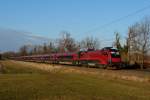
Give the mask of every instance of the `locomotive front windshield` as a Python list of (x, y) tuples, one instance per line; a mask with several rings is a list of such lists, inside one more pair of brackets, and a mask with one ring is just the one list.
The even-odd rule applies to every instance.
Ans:
[(112, 58), (120, 58), (120, 55), (118, 50), (116, 49), (111, 49), (111, 54)]

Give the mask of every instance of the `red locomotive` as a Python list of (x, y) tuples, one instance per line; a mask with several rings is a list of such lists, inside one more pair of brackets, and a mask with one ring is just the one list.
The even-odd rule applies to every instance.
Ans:
[(18, 57), (14, 58), (17, 60), (30, 61), (43, 62), (56, 63), (54, 64), (59, 63), (63, 63), (67, 64), (69, 63), (75, 65), (79, 65), (94, 66), (101, 67), (105, 68), (109, 66), (114, 67), (112, 66), (119, 67), (120, 67), (121, 62), (121, 58), (118, 50), (114, 48), (110, 47), (106, 47), (100, 50), (86, 49), (88, 50), (82, 50), (78, 52), (72, 53), (54, 53), (47, 55), (42, 55), (26, 56)]

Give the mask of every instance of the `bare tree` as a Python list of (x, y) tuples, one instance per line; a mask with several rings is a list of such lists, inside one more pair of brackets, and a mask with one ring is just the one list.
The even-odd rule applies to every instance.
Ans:
[(76, 46), (75, 41), (71, 36), (69, 32), (65, 31), (61, 33), (62, 35), (63, 36), (59, 39), (58, 40), (58, 47), (61, 53), (62, 52), (72, 52), (76, 51)]
[(28, 47), (29, 46), (25, 45), (21, 47), (19, 51), (21, 56), (26, 56), (28, 53)]
[(129, 28), (128, 39), (130, 54), (134, 54), (135, 61), (137, 59), (139, 60), (141, 65), (141, 69), (143, 69), (144, 58), (148, 51), (150, 47), (150, 18), (146, 18), (141, 21), (135, 24)]
[(143, 69), (144, 58), (150, 47), (150, 19), (145, 18), (140, 24), (139, 27), (139, 32), (137, 33), (138, 37), (137, 36), (137, 41), (139, 48), (140, 51), (142, 56), (141, 67)]
[(44, 50), (42, 50), (44, 54), (46, 54), (48, 49), (47, 46), (46, 42), (45, 44), (44, 42), (43, 49)]
[(54, 43), (52, 41), (48, 43), (50, 44), (47, 46), (47, 53), (49, 53), (53, 52), (53, 51), (55, 47), (54, 48)]
[(117, 49), (121, 50), (122, 48), (120, 41), (120, 36), (118, 32), (115, 32), (115, 38), (114, 45)]
[[(128, 55), (128, 62), (131, 63), (133, 61), (133, 62), (137, 60), (133, 60), (133, 58), (135, 58), (134, 55), (137, 51), (138, 49), (136, 41), (137, 34), (136, 33), (136, 28), (138, 24), (137, 23), (135, 24), (130, 27), (129, 26), (128, 33), (127, 41)], [(131, 57), (132, 55), (132, 59)]]
[(37, 47), (36, 44), (33, 48), (33, 54), (37, 54)]
[(100, 45), (100, 43), (98, 39), (99, 38), (87, 37), (84, 39), (79, 43), (81, 49), (82, 48), (86, 48), (99, 49)]

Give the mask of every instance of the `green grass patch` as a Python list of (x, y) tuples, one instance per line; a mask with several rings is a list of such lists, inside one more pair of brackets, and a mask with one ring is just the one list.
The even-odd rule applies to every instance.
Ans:
[[(0, 100), (150, 100), (150, 84), (148, 83), (137, 82), (131, 81), (127, 81), (119, 79), (115, 79), (108, 77), (99, 76), (93, 75), (78, 74), (73, 72), (71, 73), (49, 73), (47, 72), (45, 73), (35, 69), (29, 70), (32, 71), (32, 74), (30, 73), (25, 69), (23, 69), (24, 71), (20, 73), (20, 69), (17, 69), (17, 71), (16, 70), (13, 64), (11, 64), (8, 66), (14, 68), (15, 71), (9, 71), (9, 73), (1, 74), (0, 75)], [(16, 75), (15, 72), (16, 72), (18, 73)], [(26, 68), (26, 66), (23, 67)]]

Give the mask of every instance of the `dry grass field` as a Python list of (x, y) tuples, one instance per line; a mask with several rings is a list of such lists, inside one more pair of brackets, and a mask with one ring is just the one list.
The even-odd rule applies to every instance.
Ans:
[(0, 100), (84, 100), (82, 99), (89, 100), (150, 100), (150, 72), (148, 71), (132, 70), (108, 70), (92, 68), (77, 67), (73, 66), (52, 65), (48, 64), (36, 63), (16, 61), (6, 60), (8, 61), (0, 61), (2, 68), (0, 76)]

